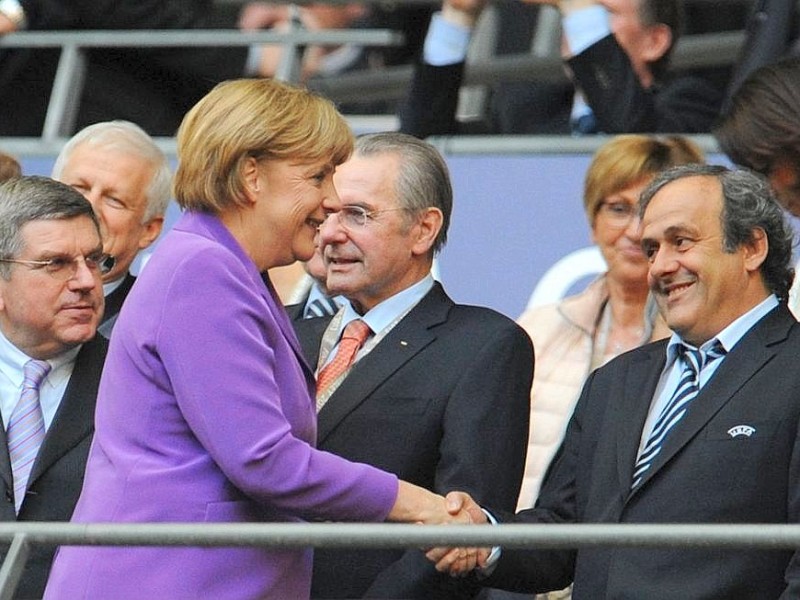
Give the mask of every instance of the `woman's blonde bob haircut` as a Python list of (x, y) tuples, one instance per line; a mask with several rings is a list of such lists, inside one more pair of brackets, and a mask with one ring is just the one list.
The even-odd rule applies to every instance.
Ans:
[(589, 223), (593, 227), (601, 204), (611, 195), (652, 177), (669, 167), (694, 163), (701, 163), (705, 161), (703, 153), (697, 145), (687, 138), (680, 136), (666, 136), (662, 137), (638, 134), (617, 135), (597, 150), (587, 171), (584, 187), (584, 206)]
[(352, 152), (354, 138), (348, 124), (330, 101), (306, 90), (269, 79), (241, 79), (221, 83), (214, 88), (187, 113), (177, 133), (177, 150), (179, 165), (174, 180), (174, 196), (179, 205), (185, 209), (217, 214), (234, 206), (243, 206), (246, 201), (241, 169), (248, 158), (290, 160), (299, 163), (328, 161), (335, 166), (345, 161)]

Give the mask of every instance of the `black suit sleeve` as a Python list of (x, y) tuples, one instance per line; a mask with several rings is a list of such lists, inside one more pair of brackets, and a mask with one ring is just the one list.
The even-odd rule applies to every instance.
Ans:
[[(516, 514), (490, 508), (491, 513), (501, 522), (526, 523), (580, 523), (578, 480), (590, 477), (592, 464), (584, 458), (594, 455), (596, 440), (592, 440), (585, 426), (586, 420), (594, 418), (588, 414), (592, 385), (596, 372), (590, 375), (585, 384), (561, 445), (546, 473), (535, 508), (523, 510)], [(537, 593), (563, 589), (572, 582), (574, 574), (576, 550), (551, 550), (504, 549), (495, 569), (485, 585), (518, 592)]]
[(791, 37), (797, 5), (793, 0), (759, 0), (755, 6), (747, 24), (746, 39), (735, 66), (726, 95), (727, 104), (746, 78), (754, 71), (781, 58), (787, 50)]
[(610, 134), (639, 132), (690, 133), (709, 133), (719, 113), (722, 97), (721, 91), (700, 77), (681, 77), (647, 89), (642, 86), (635, 73), (628, 57), (613, 37), (609, 35), (568, 60), (577, 85), (583, 92), (596, 117), (599, 131)]
[(457, 133), (456, 113), (460, 88), (463, 80), (465, 67), (463, 62), (445, 66), (433, 66), (419, 61), (415, 68), (408, 94), (400, 108), (400, 131), (422, 138), (434, 135), (444, 135)]
[[(534, 358), (532, 345), (528, 335), (509, 319), (506, 324), (488, 337), (481, 350), (463, 370), (463, 374), (449, 399), (445, 415), (434, 491), (443, 495), (452, 490), (465, 490), (479, 502), (510, 511), (514, 510), (519, 492), (527, 449), (530, 406), (530, 389), (532, 381)], [(440, 575), (418, 550), (412, 550), (382, 572), (364, 597), (399, 598), (470, 598), (475, 583)], [(435, 376), (436, 366), (431, 364), (431, 376)]]

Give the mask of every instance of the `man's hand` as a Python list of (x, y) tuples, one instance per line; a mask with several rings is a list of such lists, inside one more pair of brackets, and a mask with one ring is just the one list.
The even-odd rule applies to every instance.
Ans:
[(16, 23), (10, 19), (2, 13), (0, 13), (0, 35), (11, 33), (16, 31), (17, 29)]
[[(491, 550), (490, 548), (443, 548), (434, 548), (426, 552), (426, 557), (435, 564), (436, 569), (441, 572), (446, 572), (453, 576), (464, 576), (477, 567), (484, 567)], [(457, 520), (453, 522), (463, 522), (463, 515), (467, 515), (470, 523), (479, 524), (485, 524), (489, 521), (478, 504), (467, 494), (462, 492), (450, 492), (446, 498), (446, 510)]]
[(242, 31), (254, 31), (271, 28), (280, 23), (287, 21), (289, 17), (289, 13), (287, 5), (283, 4), (274, 4), (267, 2), (250, 2), (244, 6), (240, 12), (238, 26)]
[(473, 28), (483, 10), (489, 0), (444, 0), (442, 7), (442, 18), (446, 21), (467, 27)]
[(522, 1), (528, 4), (550, 5), (559, 10), (563, 15), (578, 10), (595, 5), (600, 4), (599, 0), (524, 0)]

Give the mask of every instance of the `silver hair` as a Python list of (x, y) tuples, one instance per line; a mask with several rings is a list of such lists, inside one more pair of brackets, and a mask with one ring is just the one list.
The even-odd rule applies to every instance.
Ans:
[(52, 172), (53, 179), (60, 179), (64, 168), (72, 152), (80, 145), (85, 143), (94, 146), (126, 153), (144, 159), (152, 166), (153, 171), (149, 185), (146, 191), (147, 205), (143, 218), (143, 224), (157, 216), (163, 216), (172, 195), (172, 173), (166, 156), (147, 133), (140, 127), (132, 122), (120, 120), (95, 123), (86, 127), (77, 133), (64, 145), (55, 162)]
[(398, 156), (401, 162), (395, 190), (401, 205), (412, 213), (417, 213), (424, 209), (432, 207), (437, 208), (442, 212), (443, 218), (442, 226), (432, 246), (433, 255), (438, 253), (445, 244), (452, 211), (453, 195), (448, 168), (441, 154), (429, 143), (409, 135), (395, 132), (386, 132), (363, 135), (357, 138), (355, 143), (354, 154), (365, 156), (384, 154), (393, 154)]

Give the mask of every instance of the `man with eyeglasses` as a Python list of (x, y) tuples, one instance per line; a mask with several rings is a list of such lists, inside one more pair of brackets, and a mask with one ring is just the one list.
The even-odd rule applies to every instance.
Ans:
[(130, 273), (131, 266), (139, 252), (149, 247), (158, 237), (162, 228), (166, 209), (171, 196), (171, 171), (166, 157), (147, 133), (138, 126), (130, 122), (118, 120), (93, 124), (80, 131), (65, 144), (55, 162), (52, 174), (54, 179), (70, 185), (85, 196), (91, 203), (99, 220), (105, 250), (114, 262), (103, 276), (103, 290), (106, 297), (105, 309), (100, 327), (101, 333), (108, 336), (125, 299), (136, 278)]
[[(103, 309), (102, 276), (108, 264), (103, 253), (99, 224), (90, 203), (73, 188), (44, 177), (22, 177), (0, 184), (0, 411), (3, 421), (0, 446), (0, 521), (69, 521), (81, 489), (84, 467), (92, 436), (96, 393), (107, 348), (106, 339), (95, 334)], [(16, 598), (41, 598), (55, 548), (35, 545), (22, 575)]]
[[(485, 501), (515, 507), (525, 460), (528, 431), (529, 397), (533, 368), (533, 348), (527, 335), (513, 321), (489, 309), (455, 304), (431, 275), (433, 257), (445, 244), (452, 206), (452, 191), (447, 168), (440, 154), (430, 144), (400, 133), (381, 133), (358, 138), (353, 156), (335, 170), (334, 183), (338, 194), (322, 201), (327, 217), (319, 229), (319, 243), (327, 270), (326, 283), (330, 292), (343, 295), (349, 302), (331, 319), (311, 319), (294, 322), (309, 363), (317, 369), (318, 447), (349, 459), (369, 463), (441, 494), (463, 486)], [(471, 598), (471, 584), (437, 573), (419, 550), (319, 550), (315, 551), (312, 598)], [(360, 345), (351, 364), (343, 358), (348, 348), (351, 353)], [(353, 340), (353, 331), (367, 336), (362, 345)], [(491, 442), (489, 453), (481, 440)]]

